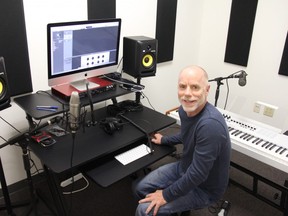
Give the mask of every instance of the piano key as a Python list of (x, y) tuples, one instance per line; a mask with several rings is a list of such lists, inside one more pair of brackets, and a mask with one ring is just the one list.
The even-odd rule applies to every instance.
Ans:
[(271, 151), (278, 145), (274, 144), (272, 144), (274, 145), (270, 147), (269, 150), (271, 150)]
[[(273, 145), (273, 143), (269, 143), (265, 148), (267, 149)], [(269, 150), (270, 150), (270, 149), (269, 148)]]
[(264, 147), (270, 142), (266, 141), (265, 143), (260, 146), (263, 147)]
[(277, 154), (282, 148), (283, 147), (279, 147), (276, 151)]
[(235, 135), (235, 136), (239, 136), (237, 135), (244, 133), (242, 131), (238, 131)]
[(235, 135), (234, 134), (240, 131), (238, 130), (236, 130), (232, 132), (231, 135)]
[(284, 148), (281, 152), (280, 150), (280, 154), (282, 154), (288, 149)]
[(253, 138), (255, 137), (251, 135), (250, 137), (245, 140), (249, 141)]
[(256, 145), (261, 144), (259, 143), (263, 142), (263, 139), (260, 139), (257, 143), (256, 141)]
[(257, 141), (261, 138), (256, 138), (256, 139), (251, 142), (253, 143), (257, 142)]

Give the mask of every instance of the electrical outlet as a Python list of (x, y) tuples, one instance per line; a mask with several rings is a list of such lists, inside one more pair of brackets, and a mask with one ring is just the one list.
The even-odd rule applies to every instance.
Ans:
[(255, 102), (253, 110), (255, 113), (260, 113), (261, 108), (261, 104), (257, 102)]
[(275, 108), (274, 107), (266, 106), (264, 108), (263, 115), (270, 116), (268, 117), (273, 117), (275, 110)]

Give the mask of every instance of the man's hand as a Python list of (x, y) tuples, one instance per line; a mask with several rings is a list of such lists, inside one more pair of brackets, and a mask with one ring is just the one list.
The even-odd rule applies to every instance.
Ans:
[(161, 138), (164, 136), (159, 133), (157, 133), (155, 134), (154, 135), (151, 140), (153, 143), (157, 144), (161, 144)]
[(156, 216), (159, 209), (159, 208), (167, 203), (164, 198), (162, 192), (162, 190), (157, 190), (156, 192), (148, 194), (145, 198), (139, 201), (139, 203), (151, 202), (146, 211), (146, 214), (148, 214), (152, 209), (154, 206), (153, 216)]

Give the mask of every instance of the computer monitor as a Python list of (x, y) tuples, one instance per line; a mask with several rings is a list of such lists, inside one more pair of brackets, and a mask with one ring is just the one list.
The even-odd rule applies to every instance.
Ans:
[[(116, 18), (114, 19), (106, 19), (56, 23), (51, 23), (47, 25), (48, 59), (48, 85), (51, 87), (69, 83), (78, 90), (82, 91), (86, 89), (86, 82), (88, 78), (98, 76), (116, 71), (118, 62), (121, 24), (121, 19)], [(97, 87), (97, 83), (89, 83), (89, 88)]]

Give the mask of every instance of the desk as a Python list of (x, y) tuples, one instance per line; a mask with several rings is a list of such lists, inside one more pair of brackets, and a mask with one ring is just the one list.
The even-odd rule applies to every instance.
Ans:
[[(15, 103), (19, 105), (26, 113), (26, 117), (28, 121), (30, 128), (32, 128), (35, 126), (32, 119), (38, 120), (56, 115), (56, 114), (60, 114), (69, 110), (69, 101), (64, 101), (63, 99), (59, 98), (52, 94), (50, 90), (48, 91), (39, 91), (38, 93), (26, 95), (24, 96), (18, 97), (14, 99)], [(117, 83), (114, 90), (109, 91), (93, 96), (91, 102), (96, 103), (110, 99), (114, 99), (120, 96), (131, 93), (131, 91), (121, 88)], [(59, 107), (57, 111), (53, 112), (38, 110), (36, 108), (37, 105), (46, 106), (51, 106), (51, 105)], [(84, 106), (88, 105), (89, 103), (88, 97), (84, 97), (86, 98), (81, 98), (81, 105)]]
[[(99, 184), (106, 187), (133, 173), (138, 170), (144, 168), (174, 151), (174, 147), (164, 146), (157, 146), (153, 145), (154, 149), (154, 153), (146, 156), (125, 166), (114, 159), (114, 156), (140, 143), (147, 142), (147, 138), (145, 134), (128, 122), (121, 130), (117, 131), (112, 135), (108, 135), (100, 128), (99, 124), (90, 127), (86, 127), (84, 132), (81, 128), (78, 130), (75, 137), (74, 153), (72, 167), (70, 162), (72, 151), (72, 146), (73, 140), (70, 134), (62, 137), (56, 138), (57, 143), (50, 147), (45, 148), (33, 142), (29, 143), (29, 147), (41, 161), (47, 175), (50, 189), (57, 208), (58, 214), (62, 216), (67, 215), (66, 204), (63, 198), (58, 177), (58, 174), (71, 172), (71, 170), (85, 173), (92, 178)], [(142, 111), (134, 112), (130, 112), (123, 114), (149, 133), (150, 134), (165, 128), (177, 122), (172, 118), (148, 108), (144, 107)], [(102, 108), (94, 111), (95, 119), (98, 122), (106, 116), (106, 108)]]

